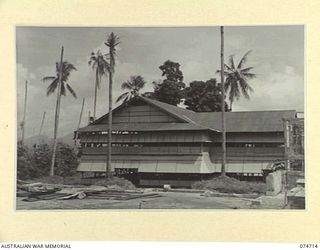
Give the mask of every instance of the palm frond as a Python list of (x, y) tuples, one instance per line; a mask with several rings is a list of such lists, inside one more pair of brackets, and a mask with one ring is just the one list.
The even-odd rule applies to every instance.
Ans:
[(240, 61), (237, 67), (237, 69), (241, 69), (242, 65), (246, 63), (248, 55), (253, 51), (251, 50), (250, 50), (246, 52)]
[(235, 69), (234, 59), (234, 55), (230, 55), (229, 58), (229, 62), (230, 68)]
[(72, 64), (67, 62), (68, 61), (64, 62), (65, 64), (65, 71), (69, 73), (72, 71), (77, 71), (76, 67)]
[(48, 96), (53, 93), (54, 93), (56, 88), (57, 88), (58, 84), (58, 80), (59, 81), (56, 77), (55, 80), (49, 85), (47, 89), (47, 94), (46, 92), (47, 96)]
[(117, 98), (116, 103), (123, 99), (130, 94), (128, 93), (130, 92), (126, 92), (122, 94)]
[(249, 79), (252, 79), (256, 77), (256, 74), (252, 73), (242, 73), (243, 76)]
[(120, 44), (120, 38), (112, 32), (108, 37), (107, 40), (108, 41), (104, 43), (108, 48), (109, 46), (109, 51), (108, 55), (110, 60), (109, 69), (110, 72), (114, 72), (115, 61), (116, 51), (116, 46)]
[(42, 80), (43, 82), (52, 81), (53, 81), (57, 78), (53, 76), (45, 76), (47, 77), (43, 77)]
[(75, 92), (69, 84), (66, 84), (68, 90), (72, 95), (74, 98), (77, 98), (77, 96)]
[(231, 82), (230, 87), (229, 95), (229, 99), (232, 103), (233, 102), (235, 98), (236, 99), (238, 100), (240, 96), (240, 93), (239, 88), (236, 81), (233, 79), (231, 80), (234, 82)]
[(126, 89), (131, 90), (133, 87), (133, 85), (131, 81), (125, 81), (127, 82), (123, 82), (121, 86), (121, 87), (124, 91)]
[(244, 79), (240, 79), (240, 85), (239, 83), (241, 90), (241, 91), (243, 95), (246, 99), (250, 99), (249, 92), (248, 94), (249, 90), (251, 93), (253, 90), (250, 86)]
[(242, 69), (240, 71), (245, 73), (253, 69), (253, 67), (250, 67)]
[[(229, 75), (230, 73), (231, 72), (225, 71), (224, 70), (224, 75)], [(221, 72), (221, 70), (216, 70), (216, 74), (220, 74)]]

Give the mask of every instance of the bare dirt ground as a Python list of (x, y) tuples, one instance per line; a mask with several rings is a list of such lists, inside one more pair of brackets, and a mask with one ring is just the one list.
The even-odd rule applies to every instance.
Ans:
[(161, 192), (158, 193), (162, 196), (160, 197), (146, 198), (148, 197), (121, 201), (117, 200), (95, 199), (90, 199), (54, 200), (46, 200), (31, 202), (22, 201), (23, 198), (18, 197), (16, 201), (16, 210), (77, 210), (81, 209), (85, 210), (98, 209), (106, 210), (104, 209), (281, 209), (283, 205), (283, 197), (281, 194), (275, 197), (261, 197), (262, 203), (257, 205), (252, 203), (252, 200), (248, 199), (233, 197), (208, 197), (202, 196), (198, 193)]

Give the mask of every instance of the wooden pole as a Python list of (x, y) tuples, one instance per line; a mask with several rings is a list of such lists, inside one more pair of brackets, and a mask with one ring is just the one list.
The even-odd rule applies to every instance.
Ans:
[(221, 172), (221, 176), (226, 176), (225, 166), (226, 164), (226, 142), (225, 115), (225, 97), (224, 78), (224, 27), (222, 26), (220, 27), (221, 39), (221, 78), (222, 98), (222, 113), (221, 111), (222, 119), (222, 144), (222, 157)]
[(39, 132), (39, 137), (41, 135), (42, 131), (45, 118), (46, 112), (44, 112), (43, 115), (41, 124)]
[(99, 65), (97, 65), (96, 72), (95, 88), (94, 104), (93, 118), (95, 121), (96, 117), (96, 111), (97, 95), (98, 83), (99, 79), (98, 72)]
[[(109, 107), (108, 126), (108, 138), (107, 149), (106, 174), (106, 178), (111, 178), (111, 152), (112, 142), (111, 144), (112, 138), (112, 83), (113, 73), (111, 68), (109, 71)], [(112, 65), (111, 62), (110, 65)]]
[(88, 114), (88, 123), (89, 125), (91, 121), (90, 118), (91, 114), (89, 109)]
[(77, 129), (81, 128), (80, 127), (81, 122), (82, 118), (83, 110), (84, 108), (85, 98), (83, 98), (81, 110), (79, 120)]
[(61, 97), (61, 92), (62, 78), (63, 60), (63, 56), (64, 48), (62, 45), (61, 52), (60, 65), (59, 72), (59, 76), (58, 89), (56, 105), (55, 117), (54, 132), (54, 137), (53, 150), (51, 166), (50, 171), (50, 176), (54, 176), (54, 169), (56, 153), (57, 143), (58, 130), (59, 120), (60, 107)]
[(22, 125), (22, 132), (21, 143), (23, 144), (25, 136), (26, 119), (26, 115), (27, 103), (27, 99), (28, 85), (28, 81), (25, 81), (25, 93), (24, 108), (23, 118)]

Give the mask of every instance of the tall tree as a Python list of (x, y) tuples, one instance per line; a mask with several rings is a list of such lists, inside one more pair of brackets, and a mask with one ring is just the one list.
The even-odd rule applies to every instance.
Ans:
[(91, 65), (92, 67), (92, 69), (95, 70), (95, 83), (94, 102), (94, 106), (93, 117), (95, 120), (96, 116), (96, 110), (97, 96), (97, 92), (100, 87), (101, 79), (101, 78), (107, 71), (109, 67), (109, 65), (104, 55), (98, 50), (96, 53), (92, 52), (88, 63), (90, 67)]
[(122, 83), (121, 88), (124, 90), (128, 90), (128, 91), (120, 95), (116, 101), (117, 102), (121, 101), (122, 99), (124, 103), (125, 102), (134, 97), (139, 95), (139, 91), (144, 87), (146, 82), (145, 81), (142, 76), (132, 76), (131, 75), (130, 80), (127, 81)]
[(168, 60), (164, 62), (165, 63), (158, 68), (162, 71), (162, 76), (165, 76), (167, 80), (169, 80), (175, 82), (182, 82), (183, 80), (183, 74), (181, 70), (180, 69), (180, 65), (179, 63)]
[(153, 82), (154, 86), (154, 93), (153, 97), (158, 100), (172, 105), (176, 105), (180, 103), (182, 98), (184, 97), (184, 93), (185, 83), (183, 83), (183, 74), (180, 68), (180, 64), (169, 60), (168, 59), (165, 63), (158, 68), (162, 71), (162, 75), (166, 78), (161, 82)]
[(62, 46), (60, 63), (56, 62), (56, 76), (47, 76), (42, 79), (45, 82), (51, 82), (47, 89), (47, 95), (53, 94), (57, 88), (57, 96), (55, 116), (54, 131), (54, 140), (52, 157), (52, 161), (50, 171), (50, 176), (54, 176), (54, 169), (56, 152), (57, 142), (58, 131), (59, 119), (60, 109), (61, 95), (66, 95), (66, 89), (72, 94), (74, 98), (77, 98), (75, 91), (71, 87), (67, 82), (71, 72), (76, 70), (75, 66), (63, 60), (63, 48)]
[(25, 136), (26, 119), (27, 102), (28, 85), (28, 81), (26, 81), (25, 84), (25, 94), (24, 107), (23, 120), (20, 124), (20, 125), (22, 129), (22, 134), (21, 143), (23, 144)]
[[(190, 83), (190, 86), (185, 89), (185, 100), (184, 104), (187, 105), (187, 108), (196, 112), (220, 112), (222, 103), (221, 84), (217, 83), (216, 79), (211, 79), (205, 82), (203, 81), (194, 81)], [(227, 102), (225, 104), (225, 111), (229, 111)]]
[(109, 49), (108, 58), (109, 56), (109, 67), (108, 71), (109, 75), (109, 105), (108, 126), (108, 142), (106, 168), (106, 178), (110, 178), (112, 177), (111, 172), (111, 151), (112, 141), (111, 143), (112, 137), (112, 91), (113, 77), (115, 70), (115, 65), (116, 49), (120, 42), (120, 38), (112, 32), (107, 38), (107, 40), (105, 44)]
[[(221, 78), (221, 83), (222, 97), (221, 102), (222, 102), (221, 106), (224, 106), (225, 104), (225, 94), (224, 75), (224, 65), (225, 67), (224, 60), (224, 27), (222, 26), (220, 27), (221, 45), (220, 56), (221, 66), (221, 70), (220, 74)], [(221, 116), (222, 120), (221, 118), (222, 124), (221, 123), (222, 132), (222, 157), (221, 172), (221, 176), (226, 176), (226, 172), (225, 168), (226, 162), (226, 136), (225, 117), (225, 111), (226, 110), (222, 109)]]
[[(225, 89), (227, 93), (228, 91), (230, 104), (230, 109), (232, 109), (232, 105), (235, 100), (239, 100), (241, 93), (246, 99), (250, 99), (249, 92), (253, 92), (253, 88), (249, 85), (248, 81), (256, 77), (256, 75), (250, 71), (254, 68), (252, 67), (244, 67), (248, 59), (248, 55), (252, 52), (250, 51), (246, 52), (239, 62), (237, 66), (235, 66), (234, 59), (234, 55), (230, 55), (228, 63), (229, 65), (225, 64), (224, 76), (226, 77), (225, 82)], [(216, 72), (220, 73), (220, 69)]]

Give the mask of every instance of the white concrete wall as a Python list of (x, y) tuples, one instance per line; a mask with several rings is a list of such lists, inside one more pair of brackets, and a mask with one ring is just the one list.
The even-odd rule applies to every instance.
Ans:
[(267, 195), (276, 195), (280, 193), (282, 189), (282, 171), (271, 172), (266, 178), (267, 190)]

